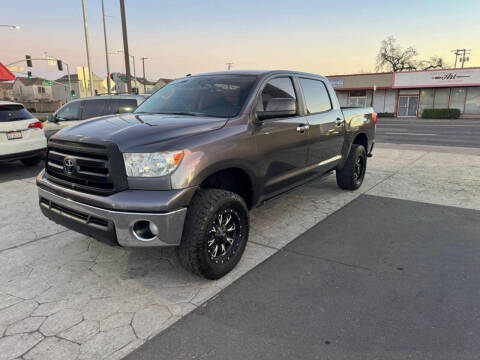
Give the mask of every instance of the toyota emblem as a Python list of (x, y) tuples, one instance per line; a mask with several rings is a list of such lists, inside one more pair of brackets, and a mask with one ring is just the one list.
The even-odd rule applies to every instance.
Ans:
[(71, 158), (65, 158), (63, 161), (63, 167), (64, 173), (69, 175), (75, 172), (76, 164), (75, 160)]

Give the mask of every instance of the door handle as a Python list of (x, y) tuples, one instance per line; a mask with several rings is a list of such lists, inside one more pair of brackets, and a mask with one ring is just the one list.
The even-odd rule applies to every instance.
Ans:
[(336, 125), (339, 126), (343, 124), (344, 123), (344, 119), (338, 118), (336, 120)]
[(296, 131), (302, 133), (309, 129), (309, 125), (307, 124), (301, 124), (303, 125), (299, 125), (296, 129)]

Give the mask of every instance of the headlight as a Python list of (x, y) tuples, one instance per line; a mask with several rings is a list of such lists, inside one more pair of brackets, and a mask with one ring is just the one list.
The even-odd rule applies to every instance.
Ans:
[(123, 155), (127, 176), (144, 177), (158, 177), (167, 175), (173, 172), (179, 165), (183, 157), (183, 151), (172, 151), (168, 152), (148, 153), (124, 153)]

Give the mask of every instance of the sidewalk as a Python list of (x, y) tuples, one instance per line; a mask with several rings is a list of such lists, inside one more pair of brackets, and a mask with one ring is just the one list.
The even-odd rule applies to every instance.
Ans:
[(480, 352), (478, 286), (480, 279), (480, 244), (478, 240), (480, 211), (441, 206), (374, 196), (363, 195), (309, 230), (214, 298), (128, 356), (126, 360), (149, 359), (353, 359), (411, 359), (426, 360), (476, 359)]

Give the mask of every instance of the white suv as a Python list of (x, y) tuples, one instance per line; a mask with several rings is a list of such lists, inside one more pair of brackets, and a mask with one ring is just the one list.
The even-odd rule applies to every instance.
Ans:
[(25, 166), (34, 166), (40, 162), (45, 151), (46, 145), (46, 138), (43, 129), (43, 124), (37, 119), (19, 103), (0, 101), (0, 160), (5, 160), (9, 161), (16, 160), (21, 160)]

